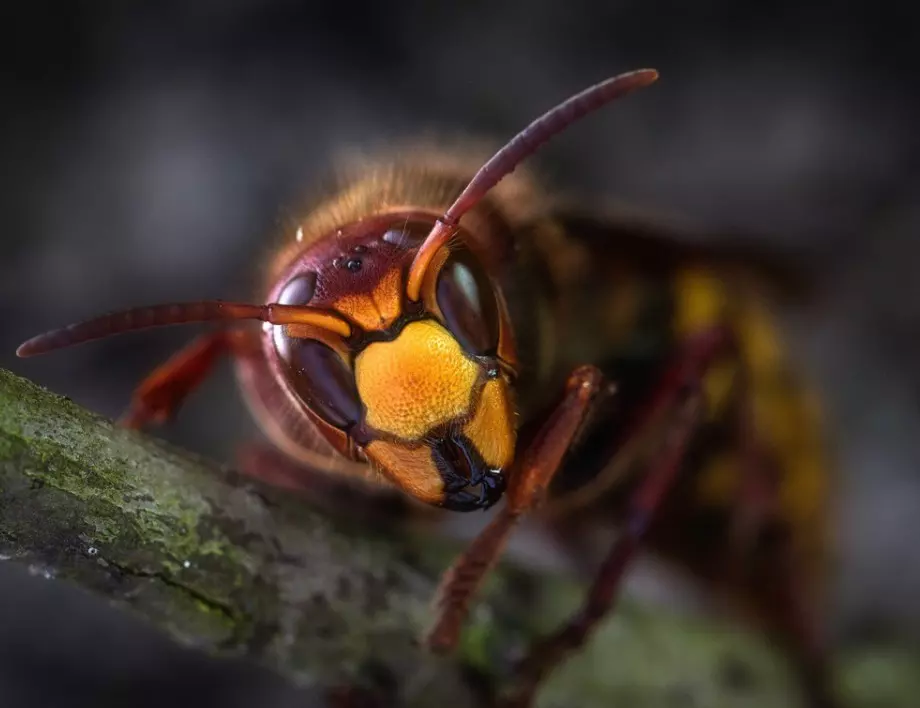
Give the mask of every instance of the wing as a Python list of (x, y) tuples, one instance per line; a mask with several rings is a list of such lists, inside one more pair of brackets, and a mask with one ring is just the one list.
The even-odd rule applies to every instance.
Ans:
[[(808, 274), (780, 252), (747, 246), (751, 239), (696, 231), (624, 212), (601, 216), (562, 210), (555, 215), (568, 237), (582, 245), (591, 256), (592, 282), (599, 281), (616, 296), (600, 299), (597, 291), (590, 300), (579, 302), (582, 311), (593, 307), (593, 340), (607, 336), (598, 323), (616, 321), (596, 313), (617, 306), (628, 314), (615, 319), (628, 331), (613, 342), (656, 341), (656, 346), (623, 368), (623, 355), (607, 373), (618, 380), (620, 407), (595, 418), (588, 446), (567, 460), (573, 471), (565, 476), (572, 486), (558, 485), (556, 503), (547, 510), (551, 516), (597, 507), (602, 513), (616, 507), (662, 438), (663, 428), (655, 424), (637, 432), (629, 423), (655, 388), (666, 363), (682, 341), (711, 327), (728, 327), (738, 342), (737, 355), (719, 363), (702, 378), (710, 417), (687, 464), (688, 481), (680, 496), (681, 527), (672, 554), (704, 559), (718, 546), (727, 521), (737, 506), (743, 476), (737, 437), (739, 371), (745, 373), (756, 441), (776, 470), (776, 515), (789, 530), (797, 555), (820, 576), (826, 549), (826, 508), (830, 492), (830, 461), (822, 429), (820, 405), (812, 387), (789, 353), (771, 309), (771, 300), (800, 304), (814, 293)], [(667, 301), (665, 306), (650, 306), (651, 299)], [(724, 521), (713, 526), (714, 517)]]
[(666, 218), (637, 210), (621, 208), (597, 214), (572, 206), (564, 205), (554, 212), (554, 217), (565, 230), (592, 252), (602, 257), (610, 255), (625, 256), (644, 269), (668, 271), (685, 264), (702, 263), (720, 271), (755, 281), (766, 293), (783, 301), (800, 304), (808, 301), (816, 290), (817, 275), (803, 265), (801, 259), (782, 247), (768, 245), (770, 239), (764, 234), (714, 231), (692, 225), (675, 218)]

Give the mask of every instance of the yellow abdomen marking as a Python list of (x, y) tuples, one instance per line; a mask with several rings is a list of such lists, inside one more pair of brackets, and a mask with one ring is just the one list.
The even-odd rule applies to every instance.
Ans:
[(712, 327), (723, 324), (727, 301), (724, 286), (717, 276), (705, 269), (692, 267), (677, 271), (674, 285), (676, 306), (674, 327), (679, 338), (686, 338)]
[[(676, 303), (674, 317), (674, 329), (679, 339), (685, 339), (711, 328), (726, 325), (729, 299), (724, 285), (714, 273), (700, 267), (690, 267), (676, 272), (675, 280)], [(720, 415), (728, 401), (734, 384), (737, 368), (734, 363), (723, 359), (706, 372), (702, 381), (709, 418), (712, 419)]]
[[(674, 329), (678, 337), (685, 337), (718, 324), (730, 324), (738, 339), (741, 363), (748, 373), (754, 424), (759, 443), (767, 448), (781, 473), (778, 492), (781, 516), (792, 526), (795, 539), (810, 562), (818, 565), (825, 534), (825, 501), (828, 494), (827, 462), (822, 440), (820, 412), (806, 383), (792, 377), (778, 330), (765, 306), (757, 299), (732, 293), (718, 279), (715, 272), (700, 268), (686, 268), (675, 275), (676, 303)], [(698, 501), (704, 505), (729, 506), (737, 499), (742, 459), (737, 449), (715, 450), (701, 471), (697, 487)], [(703, 382), (711, 419), (719, 419), (725, 412), (725, 405), (730, 399), (737, 363), (727, 358), (708, 371)]]
[(469, 359), (449, 332), (434, 321), (421, 321), (408, 324), (394, 341), (372, 343), (356, 358), (355, 375), (359, 394), (367, 409), (366, 422), (375, 429), (392, 434), (404, 440), (419, 440), (433, 428), (458, 417), (468, 415), (473, 392), (481, 373), (479, 366)]

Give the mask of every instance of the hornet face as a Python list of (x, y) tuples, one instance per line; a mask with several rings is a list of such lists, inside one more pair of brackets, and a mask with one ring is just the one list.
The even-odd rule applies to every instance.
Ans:
[(422, 238), (431, 230), (434, 219), (399, 213), (334, 239), (322, 239), (320, 251), (309, 250), (291, 266), (272, 294), (274, 303), (315, 308), (341, 319), (343, 337), (308, 325), (267, 325), (271, 356), (277, 357), (290, 390), (302, 403), (325, 437), (342, 453), (368, 460), (390, 481), (420, 501), (458, 511), (488, 508), (503, 496), (506, 472), (514, 457), (516, 434), (512, 387), (514, 373), (510, 326), (495, 287), (475, 255), (463, 246), (440, 249), (422, 283), (419, 300), (413, 302), (406, 293), (407, 272)]
[[(265, 305), (208, 301), (130, 309), (34, 336), (17, 349), (19, 356), (30, 356), (124, 332), (151, 327), (198, 322), (257, 320), (266, 324), (262, 341), (272, 383), (282, 378), (287, 405), (297, 404), (339, 452), (372, 461), (394, 484), (427, 503), (463, 510), (489, 507), (504, 493), (504, 473), (514, 458), (515, 430), (511, 385), (516, 375), (513, 336), (501, 292), (469, 247), (475, 244), (459, 223), (503, 179), (542, 144), (574, 122), (616, 98), (657, 80), (655, 70), (639, 70), (608, 79), (567, 99), (531, 123), (482, 165), (446, 210), (392, 208), (392, 204), (419, 204), (423, 194), (443, 204), (437, 179), (411, 197), (405, 178), (383, 184), (372, 175), (375, 197), (348, 189), (316, 212), (333, 228), (299, 230), (294, 250), (283, 249), (284, 264)], [(143, 385), (132, 423), (166, 418), (208, 370), (218, 350), (231, 350), (242, 360), (250, 356), (227, 338), (210, 338), (189, 349)]]

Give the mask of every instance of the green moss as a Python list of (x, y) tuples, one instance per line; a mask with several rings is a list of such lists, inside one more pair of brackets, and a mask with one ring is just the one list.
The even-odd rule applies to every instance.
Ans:
[(920, 648), (910, 651), (898, 650), (888, 646), (869, 646), (846, 652), (841, 656), (839, 676), (839, 683), (844, 694), (850, 698), (852, 705), (868, 708), (914, 708), (920, 699)]
[[(363, 532), (328, 519), (283, 494), (249, 492), (214, 467), (144, 436), (127, 431), (0, 369), (0, 554), (42, 563), (56, 574), (138, 613), (175, 638), (218, 653), (245, 654), (305, 683), (358, 683), (383, 671), (398, 683), (403, 706), (478, 706), (460, 666), (472, 667), (500, 682), (511, 661), (534, 637), (553, 628), (578, 606), (583, 590), (565, 579), (531, 576), (504, 566), (489, 580), (469, 619), (455, 660), (431, 658), (419, 649), (415, 640), (429, 621), (429, 603), (436, 576), (457, 552), (456, 547), (424, 537), (422, 549), (407, 560), (409, 539)], [(784, 662), (758, 637), (709, 620), (681, 617), (624, 602), (592, 639), (587, 649), (554, 674), (540, 697), (540, 706), (652, 706), (761, 707), (794, 705), (792, 688)], [(841, 685), (851, 707), (911, 706), (920, 692), (920, 663), (913, 653), (871, 650), (840, 658)]]
[[(133, 568), (149, 572), (155, 569), (175, 576), (190, 563), (199, 563), (205, 557), (226, 557), (232, 565), (240, 563), (239, 550), (213, 522), (215, 511), (211, 502), (198, 492), (184, 460), (172, 449), (146, 441), (141, 447), (138, 434), (122, 430), (74, 405), (71, 401), (45, 392), (5, 372), (0, 372), (0, 449), (3, 458), (13, 457), (15, 448), (27, 449), (31, 459), (38, 463), (27, 466), (26, 475), (35, 483), (52, 487), (84, 503), (85, 536), (88, 544), (131, 568), (135, 549), (123, 548), (122, 540), (157, 547), (157, 556), (164, 559), (159, 569)], [(200, 469), (197, 474), (218, 474), (214, 469)]]
[[(0, 373), (0, 456), (12, 474), (21, 474), (18, 499), (4, 499), (10, 506), (0, 522), (6, 534), (28, 547), (29, 518), (25, 515), (24, 502), (49, 506), (47, 514), (60, 516), (61, 527), (52, 541), (71, 551), (56, 558), (66, 576), (82, 577), (81, 556), (116, 566), (121, 574), (140, 578), (158, 575), (172, 583), (170, 591), (186, 604), (214, 609), (227, 603), (226, 593), (237, 585), (226, 580), (238, 580), (239, 550), (214, 522), (214, 506), (196, 489), (187, 464), (176, 452), (150, 441), (139, 444), (141, 438), (85, 411), (68, 400), (50, 394), (6, 372)], [(200, 577), (186, 571), (194, 564), (215, 556), (226, 558), (228, 571)], [(202, 466), (192, 476), (217, 473)], [(49, 523), (48, 535), (55, 531), (53, 523)], [(226, 626), (216, 630), (226, 635)]]

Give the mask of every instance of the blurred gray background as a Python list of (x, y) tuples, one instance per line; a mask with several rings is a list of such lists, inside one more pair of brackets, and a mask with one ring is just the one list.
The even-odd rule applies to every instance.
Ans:
[[(810, 274), (820, 293), (812, 305), (785, 313), (791, 346), (821, 388), (840, 459), (836, 519), (840, 572), (833, 601), (838, 635), (848, 641), (884, 635), (920, 645), (920, 277), (920, 89), (914, 60), (920, 32), (906, 5), (882, 0), (813, 5), (781, 0), (755, 8), (736, 2), (468, 1), (453, 9), (420, 0), (393, 6), (368, 1), (312, 3), (289, 0), (206, 0), (141, 4), (98, 0), (4, 8), (0, 184), (0, 363), (109, 416), (118, 415), (141, 376), (189, 339), (189, 329), (136, 334), (25, 362), (14, 359), (15, 345), (36, 332), (113, 308), (184, 299), (249, 297), (264, 248), (300, 193), (320, 178), (338, 148), (384, 144), (413, 134), (505, 138), (562, 97), (612, 73), (647, 65), (662, 71), (660, 84), (582, 123), (549, 146), (534, 162), (553, 183), (595, 205), (620, 200), (686, 217), (697, 225), (781, 248)], [(0, 562), (0, 700), (5, 707), (114, 704), (157, 705), (166, 700), (199, 706), (286, 705), (295, 698), (257, 670), (223, 667), (177, 650), (101, 605)], [(163, 435), (176, 442), (226, 461), (254, 428), (224, 366)]]

